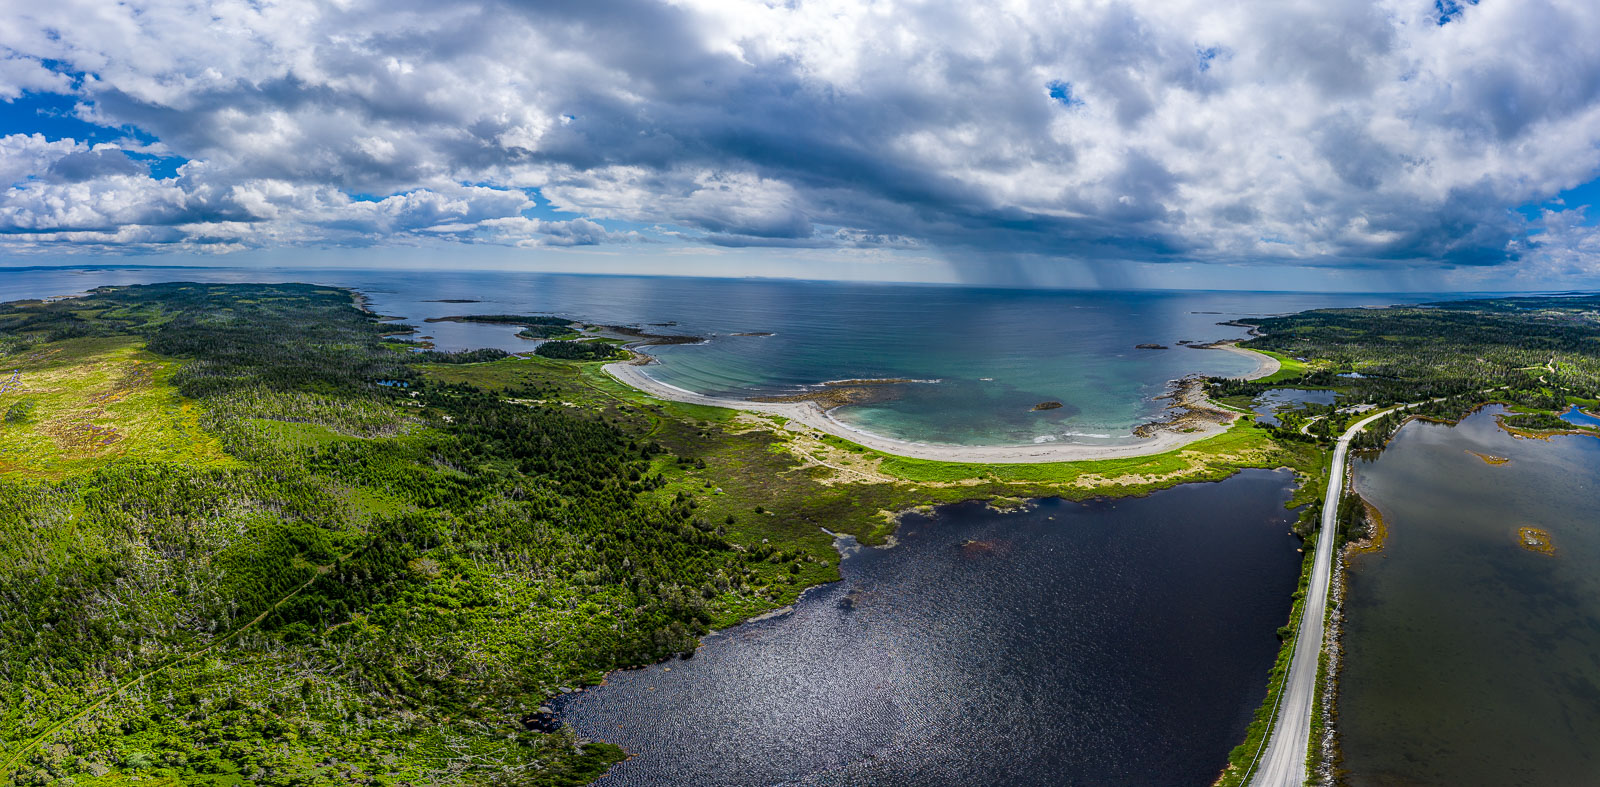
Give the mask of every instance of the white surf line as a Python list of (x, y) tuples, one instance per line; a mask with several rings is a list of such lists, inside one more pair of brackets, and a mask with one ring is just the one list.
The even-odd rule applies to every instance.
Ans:
[(603, 367), (605, 372), (619, 381), (649, 395), (666, 400), (782, 416), (815, 429), (881, 452), (912, 459), (979, 464), (1011, 464), (1077, 461), (1137, 457), (1165, 453), (1226, 432), (1229, 426), (1208, 424), (1190, 433), (1161, 432), (1138, 443), (1106, 446), (1050, 443), (989, 446), (949, 445), (904, 441), (873, 434), (840, 422), (815, 402), (762, 402), (697, 394), (662, 382), (645, 372), (641, 365), (629, 362), (616, 362)]

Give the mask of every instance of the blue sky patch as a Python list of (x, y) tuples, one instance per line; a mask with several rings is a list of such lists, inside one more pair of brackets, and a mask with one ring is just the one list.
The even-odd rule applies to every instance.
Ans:
[[(50, 141), (70, 139), (90, 145), (128, 141), (146, 145), (156, 142), (156, 137), (134, 126), (111, 127), (99, 125), (82, 120), (77, 115), (78, 98), (70, 95), (27, 92), (18, 98), (4, 104), (4, 111), (0, 111), (0, 136), (15, 134), (40, 134)], [(146, 166), (154, 178), (163, 179), (176, 177), (177, 171), (189, 159), (179, 156), (124, 151), (129, 158)]]
[(1049, 97), (1065, 106), (1072, 107), (1083, 105), (1083, 101), (1072, 93), (1072, 86), (1070, 82), (1056, 80), (1046, 84)]
[(1477, 5), (1479, 0), (1435, 0), (1434, 5), (1438, 14), (1437, 25), (1443, 26), (1460, 18), (1465, 11), (1466, 7)]
[(0, 135), (40, 133), (52, 141), (67, 138), (94, 143), (110, 142), (130, 135), (125, 132), (86, 122), (76, 117), (77, 97), (55, 94), (42, 94), (29, 92), (7, 103), (4, 111), (0, 113)]
[[(1516, 211), (1530, 221), (1537, 221), (1544, 210), (1564, 211), (1586, 206), (1589, 208), (1582, 223), (1583, 226), (1594, 226), (1600, 223), (1600, 177), (1561, 192), (1547, 200), (1527, 203), (1517, 207)], [(1534, 235), (1543, 230), (1533, 230)]]

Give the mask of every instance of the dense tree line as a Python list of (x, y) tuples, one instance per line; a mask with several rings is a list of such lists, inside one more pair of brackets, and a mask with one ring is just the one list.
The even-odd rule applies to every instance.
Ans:
[(469, 315), (439, 318), (434, 321), (454, 321), (523, 326), (518, 336), (531, 339), (544, 339), (569, 335), (574, 333), (579, 324), (569, 319), (545, 315), (524, 315), (490, 314), (488, 315)]
[(478, 349), (449, 352), (430, 350), (418, 352), (413, 355), (413, 360), (422, 363), (435, 363), (468, 364), (488, 362), (502, 359), (511, 356), (506, 351), (494, 348), (482, 348)]
[(566, 360), (588, 361), (609, 360), (628, 357), (626, 352), (609, 343), (596, 341), (548, 341), (541, 344), (535, 349), (535, 353), (543, 357)]
[[(1600, 296), (1564, 298), (1516, 298), (1451, 302), (1413, 307), (1319, 310), (1258, 321), (1265, 335), (1246, 343), (1249, 347), (1276, 351), (1291, 356), (1329, 361), (1338, 370), (1360, 372), (1362, 379), (1339, 378), (1337, 384), (1350, 386), (1358, 396), (1373, 401), (1413, 401), (1508, 385), (1518, 389), (1550, 388), (1590, 397), (1600, 391)], [(1312, 384), (1332, 384), (1326, 378)]]
[[(631, 429), (582, 410), (534, 403), (538, 390), (488, 393), (470, 385), (433, 383), (415, 365), (449, 359), (395, 349), (380, 326), (342, 291), (302, 285), (190, 285), (113, 288), (59, 304), (0, 306), (0, 347), (13, 354), (75, 337), (136, 335), (158, 353), (184, 361), (172, 383), (207, 409), (206, 423), (240, 464), (207, 468), (120, 460), (80, 476), (41, 482), (0, 476), (0, 689), (13, 712), (0, 719), (0, 761), (18, 783), (49, 783), (74, 775), (161, 768), (178, 778), (235, 774), (275, 784), (416, 781), (434, 783), (578, 783), (620, 755), (613, 747), (579, 743), (532, 723), (545, 696), (610, 668), (689, 651), (713, 619), (712, 609), (771, 594), (756, 565), (798, 561), (799, 552), (738, 548), (697, 515), (693, 499), (653, 496), (663, 479), (650, 469), (663, 448)], [(95, 715), (29, 748), (27, 742), (114, 687), (149, 673)]]
[(491, 324), (499, 324), (529, 326), (544, 326), (567, 327), (575, 325), (575, 321), (564, 318), (546, 315), (524, 315), (492, 314), (474, 315), (440, 318), (439, 320), (451, 320)]

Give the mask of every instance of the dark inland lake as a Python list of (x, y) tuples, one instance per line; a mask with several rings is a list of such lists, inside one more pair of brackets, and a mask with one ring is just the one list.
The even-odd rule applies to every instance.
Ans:
[(811, 590), (791, 611), (708, 636), (695, 657), (612, 674), (605, 685), (563, 697), (557, 713), (581, 735), (616, 742), (634, 756), (601, 780), (603, 785), (938, 784), (1074, 784), (1207, 785), (1215, 779), (1262, 699), (1301, 564), (1285, 504), (1294, 486), (1288, 471), (1247, 470), (1223, 482), (1185, 485), (1143, 498), (1075, 503), (1049, 498), (1019, 513), (999, 513), (975, 503), (942, 507), (931, 517), (907, 516), (892, 549), (845, 547), (841, 581)]
[[(1416, 422), (1406, 425), (1375, 462), (1357, 464), (1357, 487), (1383, 512), (1389, 533), (1382, 551), (1354, 557), (1348, 574), (1338, 726), (1348, 785), (1600, 785), (1600, 571), (1600, 505), (1600, 438), (1564, 435), (1545, 440), (1514, 437), (1496, 426), (1496, 407), (1467, 418), (1457, 427)], [(1552, 556), (1525, 549), (1519, 528), (1546, 530), (1556, 550)]]

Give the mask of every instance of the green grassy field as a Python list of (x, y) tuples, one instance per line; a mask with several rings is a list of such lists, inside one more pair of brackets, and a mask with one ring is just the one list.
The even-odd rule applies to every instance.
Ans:
[(1247, 419), (1242, 419), (1226, 432), (1168, 453), (1118, 459), (1028, 464), (972, 464), (932, 461), (884, 455), (880, 467), (884, 472), (909, 481), (921, 483), (953, 483), (971, 479), (978, 479), (1005, 484), (1034, 484), (1058, 487), (1089, 489), (1101, 493), (1123, 490), (1134, 494), (1173, 480), (1215, 480), (1242, 468), (1259, 466), (1282, 456), (1280, 447)]
[(181, 364), (142, 350), (142, 343), (132, 337), (69, 339), (0, 358), (0, 380), (14, 380), (0, 396), (0, 413), (11, 415), (0, 423), (0, 472), (45, 478), (58, 478), (83, 473), (122, 457), (179, 463), (199, 468), (232, 464), (217, 438), (200, 427), (200, 405), (177, 395), (169, 381)]
[(1308, 369), (1308, 364), (1290, 356), (1274, 351), (1251, 348), (1242, 348), (1272, 357), (1280, 362), (1280, 368), (1272, 374), (1255, 381), (1262, 383), (1277, 383), (1295, 379), (1304, 375)]

